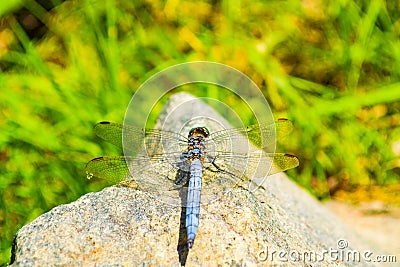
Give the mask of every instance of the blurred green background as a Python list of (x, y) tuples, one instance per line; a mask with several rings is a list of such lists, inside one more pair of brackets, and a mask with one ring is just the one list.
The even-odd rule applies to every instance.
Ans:
[[(86, 181), (84, 170), (86, 162), (101, 155), (118, 155), (122, 152), (95, 137), (92, 130), (95, 123), (104, 120), (122, 122), (126, 108), (135, 90), (150, 76), (160, 70), (178, 63), (197, 60), (208, 60), (227, 64), (245, 73), (262, 89), (272, 108), (276, 118), (287, 117), (293, 121), (295, 130), (278, 149), (299, 156), (301, 165), (287, 174), (319, 199), (335, 198), (355, 203), (377, 199), (393, 205), (399, 205), (400, 177), (400, 1), (354, 0), (330, 1), (326, 0), (228, 1), (138, 1), (108, 0), (54, 1), (12, 0), (0, 2), (0, 167), (0, 263), (8, 263), (13, 236), (19, 228), (55, 206), (73, 201), (88, 192), (100, 190), (105, 185), (103, 181)], [(210, 91), (210, 96), (218, 98), (234, 106), (236, 99)], [(145, 100), (139, 109), (150, 109)]]

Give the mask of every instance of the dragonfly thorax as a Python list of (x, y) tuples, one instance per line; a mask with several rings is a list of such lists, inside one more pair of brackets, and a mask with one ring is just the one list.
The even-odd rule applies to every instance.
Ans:
[(185, 155), (189, 160), (198, 159), (205, 156), (205, 147), (204, 142), (205, 138), (209, 135), (208, 129), (204, 127), (198, 127), (190, 130), (188, 140), (188, 150), (186, 154), (185, 152)]

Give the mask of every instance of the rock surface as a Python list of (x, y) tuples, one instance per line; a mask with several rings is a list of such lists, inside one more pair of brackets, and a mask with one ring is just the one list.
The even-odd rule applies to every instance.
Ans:
[[(178, 266), (182, 265), (193, 266), (254, 266), (274, 264), (301, 266), (373, 266), (361, 260), (342, 261), (340, 252), (358, 251), (362, 254), (367, 250), (379, 254), (372, 244), (368, 244), (317, 201), (280, 173), (269, 177), (255, 195), (239, 187), (219, 200), (201, 207), (199, 231), (192, 249), (187, 249), (185, 237), (184, 214), (181, 207), (174, 207), (163, 204), (143, 192), (122, 185), (106, 188), (100, 192), (87, 194), (72, 203), (56, 207), (22, 228), (16, 234), (11, 266)], [(161, 116), (161, 121), (180, 103), (191, 100), (194, 113), (198, 110), (205, 114), (214, 112), (199, 101), (186, 94), (179, 94), (172, 97)], [(306, 253), (319, 253), (318, 259), (295, 260), (296, 256)], [(178, 119), (184, 121), (194, 114), (187, 114)], [(322, 259), (323, 252), (329, 253)]]

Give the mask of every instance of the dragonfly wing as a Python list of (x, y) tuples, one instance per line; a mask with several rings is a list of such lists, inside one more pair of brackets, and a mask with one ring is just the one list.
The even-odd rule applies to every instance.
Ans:
[[(239, 128), (228, 129), (215, 132), (210, 135), (208, 143), (218, 151), (231, 151), (233, 150), (239, 153), (245, 153), (245, 151), (243, 150), (252, 151), (259, 148), (268, 149), (273, 149), (275, 146), (275, 141), (283, 138), (291, 132), (293, 128), (292, 123), (286, 119), (280, 119), (273, 123), (269, 122), (257, 124)], [(258, 148), (253, 148), (247, 140), (248, 140)], [(238, 144), (242, 147), (237, 148)]]
[(297, 157), (291, 154), (285, 153), (275, 153), (274, 156), (272, 165), (268, 175), (272, 175), (280, 172), (294, 168), (298, 166), (299, 166), (299, 161)]
[[(101, 138), (110, 143), (122, 148), (122, 133), (123, 125), (118, 123), (106, 122), (101, 122), (97, 124), (96, 124), (94, 128), (94, 131), (97, 136)], [(137, 136), (141, 136), (142, 134), (141, 128), (140, 130), (137, 134)]]
[(139, 187), (142, 191), (147, 192), (160, 201), (176, 206), (182, 206), (182, 200), (179, 194), (179, 190), (184, 188), (189, 178), (189, 174), (190, 162), (185, 158), (176, 153), (177, 154), (169, 154), (146, 158), (142, 157), (141, 156), (139, 161), (138, 158), (128, 157), (127, 164), (132, 174)]
[(110, 122), (101, 122), (95, 125), (94, 130), (96, 135), (110, 143), (122, 148), (124, 146), (124, 152), (129, 156), (133, 156), (144, 150), (150, 156), (158, 154), (184, 150), (187, 146), (187, 138), (177, 133), (155, 129), (142, 128)]
[(181, 158), (177, 152), (173, 155), (169, 154), (165, 155), (156, 155), (152, 157), (139, 156), (135, 157), (113, 156), (103, 157), (94, 159), (89, 162), (85, 168), (89, 178), (95, 177), (115, 182), (128, 182), (132, 188), (136, 188), (149, 193), (158, 199), (170, 204), (177, 205), (181, 204), (177, 190), (183, 187), (187, 182), (189, 175), (189, 163), (186, 158)]
[[(299, 165), (298, 158), (290, 154), (280, 153), (266, 153), (260, 150), (247, 154), (236, 154), (227, 152), (216, 156), (210, 159), (212, 162), (206, 166), (207, 172), (203, 174), (204, 186), (215, 187), (233, 187), (250, 181), (254, 178), (262, 178), (289, 169), (293, 168)], [(226, 174), (228, 175), (220, 175), (220, 173)]]
[(105, 157), (101, 157), (93, 159), (89, 162), (87, 164), (85, 169), (89, 179), (93, 178), (99, 178), (114, 182), (120, 182), (124, 180), (129, 180), (129, 175), (128, 168), (125, 161), (125, 157), (121, 156), (109, 156)]

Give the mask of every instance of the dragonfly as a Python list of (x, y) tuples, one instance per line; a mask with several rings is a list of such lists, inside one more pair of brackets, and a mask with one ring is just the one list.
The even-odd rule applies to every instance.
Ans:
[[(85, 168), (89, 178), (96, 177), (115, 182), (130, 181), (134, 188), (147, 192), (152, 196), (166, 203), (184, 206), (186, 210), (187, 246), (192, 248), (199, 226), (200, 203), (205, 203), (213, 201), (231, 189), (239, 186), (244, 187), (250, 183), (254, 177), (264, 177), (299, 166), (299, 162), (296, 156), (285, 153), (275, 153), (275, 138), (280, 139), (289, 133), (293, 127), (292, 123), (286, 119), (279, 119), (275, 122), (263, 123), (237, 128), (220, 130), (210, 133), (207, 127), (201, 126), (192, 128), (187, 135), (169, 131), (136, 127), (112, 122), (101, 122), (95, 125), (94, 130), (95, 134), (106, 141), (124, 149), (124, 156), (105, 156), (91, 160)], [(179, 195), (176, 190), (181, 190)]]

